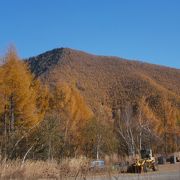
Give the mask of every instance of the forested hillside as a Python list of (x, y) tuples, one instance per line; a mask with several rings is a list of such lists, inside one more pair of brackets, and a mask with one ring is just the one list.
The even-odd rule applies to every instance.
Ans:
[[(153, 141), (161, 141), (160, 146), (162, 149), (162, 144), (163, 138), (170, 143), (176, 145), (169, 149), (169, 151), (177, 147), (177, 136), (174, 141), (167, 138), (172, 136), (172, 131), (178, 133), (179, 133), (179, 129), (174, 128), (179, 122), (180, 98), (180, 70), (136, 61), (131, 61), (115, 57), (98, 56), (66, 48), (61, 48), (52, 50), (35, 57), (29, 59), (28, 61), (31, 71), (45, 83), (46, 83), (53, 87), (53, 84), (65, 82), (70, 85), (74, 85), (78, 90), (96, 116), (102, 113), (101, 117), (102, 121), (110, 121), (114, 123), (118, 136), (122, 137), (122, 133), (123, 132), (119, 132), (118, 123), (121, 118), (127, 114), (131, 117), (124, 117), (123, 119), (129, 118), (130, 121), (134, 121), (139, 123), (134, 127), (135, 135), (143, 130), (145, 134), (143, 135), (145, 146), (153, 146), (152, 142), (148, 142), (152, 137)], [(162, 139), (157, 140), (154, 136), (158, 132)], [(138, 125), (144, 123), (146, 127), (149, 122), (149, 127), (144, 128), (144, 125)], [(116, 118), (120, 111), (121, 117)], [(126, 151), (128, 145), (126, 141)], [(137, 147), (137, 142), (133, 145)], [(141, 118), (142, 122), (138, 122)], [(163, 127), (167, 124), (168, 127)], [(158, 131), (156, 132), (149, 132), (151, 131)], [(165, 128), (167, 132), (164, 129)]]
[(115, 57), (97, 56), (74, 50), (65, 48), (62, 48), (49, 51), (35, 57), (30, 58), (24, 61), (20, 60), (15, 51), (11, 49), (2, 60), (0, 68), (0, 116), (1, 120), (0, 127), (1, 157), (8, 159), (20, 158), (39, 159), (62, 159), (66, 157), (76, 157), (82, 155), (91, 158), (102, 158), (106, 155), (118, 154), (120, 156), (137, 154), (141, 148), (152, 148), (155, 153), (169, 153), (180, 150), (180, 70), (136, 61), (131, 61)]
[(121, 101), (125, 101), (129, 98), (130, 101), (140, 98), (142, 96), (149, 96), (154, 92), (155, 94), (159, 92), (162, 95), (166, 95), (170, 98), (176, 97), (177, 102), (180, 97), (180, 70), (171, 68), (134, 61), (129, 61), (121, 58), (113, 57), (97, 56), (74, 50), (65, 48), (61, 48), (52, 50), (35, 57), (29, 59), (30, 68), (32, 72), (43, 80), (43, 82), (47, 82), (48, 84), (52, 84), (60, 81), (70, 83), (74, 83), (79, 90), (84, 96), (93, 109), (95, 103), (102, 103), (106, 104), (111, 107), (113, 102), (118, 98), (114, 96), (116, 96), (118, 92), (122, 94)]

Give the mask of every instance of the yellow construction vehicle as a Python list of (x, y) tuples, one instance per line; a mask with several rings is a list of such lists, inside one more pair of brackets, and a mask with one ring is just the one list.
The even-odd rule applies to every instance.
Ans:
[(135, 159), (135, 160), (132, 164), (128, 166), (127, 171), (129, 173), (136, 173), (147, 172), (149, 170), (156, 171), (158, 170), (155, 159), (152, 155), (152, 150), (150, 149), (144, 149), (142, 150), (141, 151), (141, 158), (139, 159)]

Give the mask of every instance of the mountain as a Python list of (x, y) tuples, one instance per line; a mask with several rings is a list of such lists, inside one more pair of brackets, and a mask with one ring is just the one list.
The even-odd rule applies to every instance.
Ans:
[(57, 82), (66, 82), (70, 84), (74, 84), (83, 96), (93, 111), (95, 112), (102, 104), (107, 107), (110, 111), (123, 106), (129, 102), (133, 103), (137, 103), (144, 97), (150, 106), (158, 114), (156, 107), (156, 105), (160, 106), (163, 101), (163, 98), (165, 98), (178, 109), (180, 109), (180, 69), (171, 68), (162, 66), (145, 63), (144, 62), (128, 60), (117, 57), (99, 56), (67, 48), (60, 48), (48, 51), (35, 57), (32, 57), (27, 60), (29, 64), (31, 71), (45, 83), (48, 83), (50, 86)]

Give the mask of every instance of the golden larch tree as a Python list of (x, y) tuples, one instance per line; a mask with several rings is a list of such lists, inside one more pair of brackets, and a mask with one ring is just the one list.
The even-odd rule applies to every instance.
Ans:
[(34, 88), (33, 87), (33, 77), (29, 71), (27, 66), (25, 62), (21, 61), (18, 57), (14, 49), (10, 49), (6, 55), (5, 59), (5, 63), (0, 67), (0, 87), (1, 91), (0, 92), (1, 110), (1, 114), (4, 126), (4, 132), (10, 132), (15, 130), (16, 129), (22, 129), (27, 128), (34, 125), (34, 124), (38, 122), (38, 113), (36, 105), (36, 92)]

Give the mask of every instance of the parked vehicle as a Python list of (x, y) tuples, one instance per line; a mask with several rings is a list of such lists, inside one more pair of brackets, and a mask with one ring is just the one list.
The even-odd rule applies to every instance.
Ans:
[(90, 166), (90, 170), (104, 170), (105, 168), (105, 164), (104, 160), (95, 160), (91, 162)]
[(147, 172), (148, 170), (157, 171), (158, 169), (157, 164), (155, 160), (155, 159), (152, 154), (152, 150), (150, 149), (145, 149), (141, 150), (141, 157), (140, 159), (136, 159), (135, 162), (129, 165), (127, 171), (129, 173), (136, 173)]

